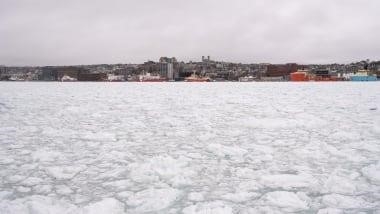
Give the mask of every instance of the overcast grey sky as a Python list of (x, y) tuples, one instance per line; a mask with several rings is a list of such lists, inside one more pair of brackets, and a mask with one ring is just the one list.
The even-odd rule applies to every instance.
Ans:
[(176, 56), (180, 61), (199, 60), (202, 55), (209, 55), (214, 59), (226, 61), (249, 63), (260, 62), (282, 63), (287, 62), (312, 63), (349, 62), (368, 58), (374, 60), (380, 60), (380, 0), (375, 0), (0, 0), (0, 65), (55, 65), (117, 63), (139, 63), (149, 60), (157, 60), (161, 56)]

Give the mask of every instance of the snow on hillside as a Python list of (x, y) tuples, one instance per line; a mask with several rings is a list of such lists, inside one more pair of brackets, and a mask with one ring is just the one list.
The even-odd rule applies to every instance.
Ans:
[(380, 83), (138, 83), (16, 83), (0, 82), (0, 213), (72, 213), (116, 213), (244, 213), (380, 213)]

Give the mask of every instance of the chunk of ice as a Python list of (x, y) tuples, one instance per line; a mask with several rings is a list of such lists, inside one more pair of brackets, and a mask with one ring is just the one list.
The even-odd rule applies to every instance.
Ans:
[(304, 201), (299, 198), (296, 194), (292, 192), (282, 191), (276, 191), (274, 192), (270, 192), (264, 195), (261, 199), (263, 204), (277, 207), (285, 211), (286, 212), (297, 212), (308, 209), (309, 208), (307, 202)]
[(129, 197), (126, 203), (131, 207), (135, 207), (134, 211), (137, 212), (157, 212), (163, 209), (167, 208), (172, 205), (175, 201), (179, 199), (180, 195), (181, 192), (179, 190), (171, 188), (162, 188), (160, 189), (150, 188), (136, 193)]
[(380, 160), (376, 165), (374, 164), (370, 165), (366, 167), (365, 167), (361, 170), (364, 176), (369, 179), (369, 180), (375, 184), (380, 185)]

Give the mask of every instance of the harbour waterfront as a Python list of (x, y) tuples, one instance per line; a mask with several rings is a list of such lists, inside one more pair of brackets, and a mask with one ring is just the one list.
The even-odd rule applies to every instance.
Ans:
[(203, 55), (201, 62), (187, 62), (179, 61), (174, 57), (160, 57), (159, 62), (149, 61), (139, 64), (110, 64), (63, 66), (23, 66), (25, 67), (0, 66), (0, 81), (60, 81), (64, 82), (83, 81), (116, 82), (172, 82), (176, 81), (195, 82), (223, 82), (227, 81), (236, 82), (254, 82), (252, 81), (263, 82), (304, 81), (377, 81), (380, 76), (380, 61), (370, 61), (369, 59), (349, 64), (306, 64), (288, 63), (284, 64), (254, 63), (249, 64), (224, 62), (219, 60), (211, 60), (209, 55), (206, 59)]
[(198, 212), (241, 213), (327, 212), (338, 211), (351, 213), (380, 211), (380, 113), (380, 82), (322, 82), (296, 83), (292, 82), (272, 83), (213, 83), (159, 82), (155, 83), (11, 82), (0, 82), (0, 213), (26, 213), (30, 209), (41, 212), (46, 209), (56, 213), (92, 213), (104, 209), (106, 213), (194, 213)]

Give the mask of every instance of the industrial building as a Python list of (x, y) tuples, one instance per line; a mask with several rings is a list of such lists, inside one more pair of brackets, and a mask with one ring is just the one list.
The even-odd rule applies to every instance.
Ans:
[(298, 69), (298, 65), (295, 63), (288, 63), (290, 64), (274, 65), (268, 65), (266, 70), (265, 75), (267, 77), (283, 77), (284, 79), (288, 79), (289, 75), (292, 73), (297, 71)]

